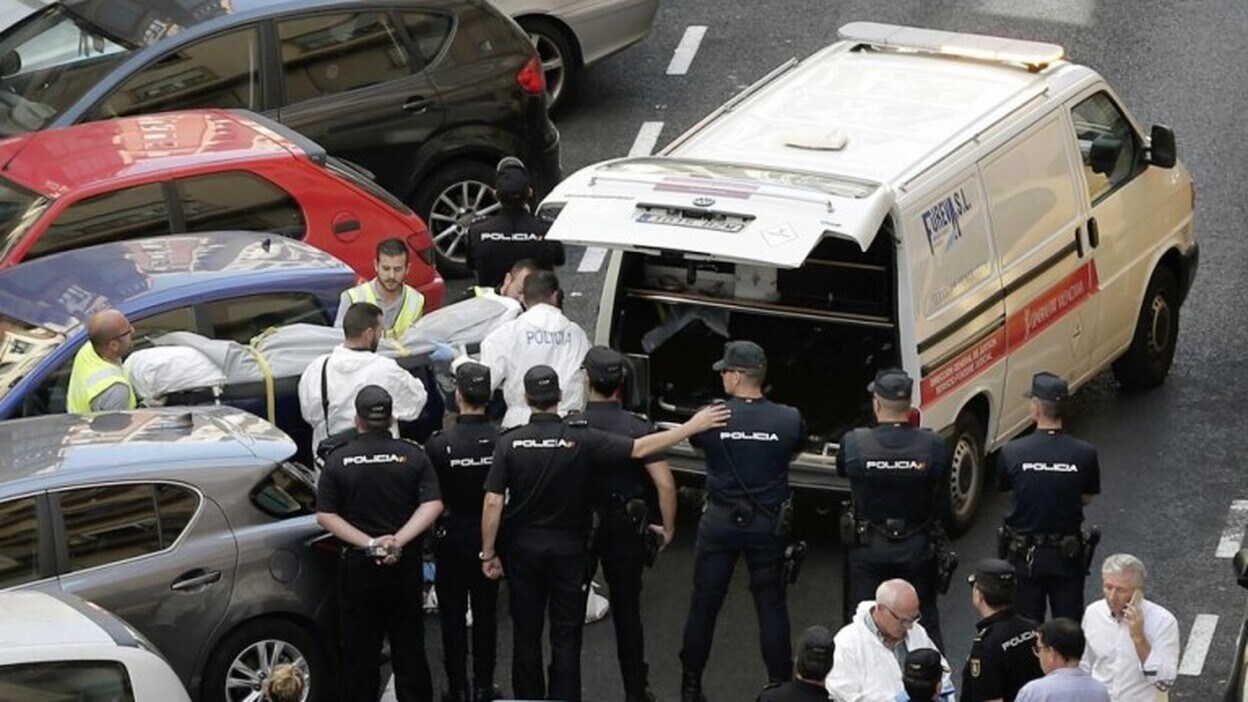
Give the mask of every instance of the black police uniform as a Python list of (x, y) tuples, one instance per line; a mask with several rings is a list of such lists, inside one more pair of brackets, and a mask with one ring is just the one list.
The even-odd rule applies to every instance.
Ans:
[(942, 488), (947, 473), (948, 455), (944, 439), (936, 432), (911, 426), (905, 422), (889, 422), (870, 429), (855, 429), (843, 437), (836, 459), (838, 475), (850, 477), (856, 520), (865, 521), (869, 527), (859, 535), (865, 542), (848, 546), (846, 611), (851, 611), (861, 601), (874, 599), (876, 589), (884, 581), (895, 578), (906, 579), (916, 590), (920, 599), (922, 621), (926, 631), (939, 648), (943, 648), (936, 599), (936, 570), (934, 529), (946, 502)]
[(426, 451), (437, 472), (445, 506), (434, 549), (437, 563), (436, 580), (445, 668), (449, 687), (454, 691), (468, 691), (467, 658), (468, 651), (466, 615), (470, 600), (472, 612), (473, 682), (478, 695), (492, 690), (496, 658), (498, 581), (484, 577), (480, 561), (482, 516), (485, 480), (490, 468), (499, 431), (498, 426), (484, 415), (461, 415), (453, 428), (434, 434), (426, 444)]
[[(423, 643), (422, 560), (414, 543), (398, 562), (392, 565), (380, 565), (362, 549), (345, 549), (340, 567), (339, 594), (344, 683), (350, 702), (375, 702), (380, 695), (380, 655), (383, 639), (389, 637), (398, 700), (405, 702), (432, 700), (432, 681)], [(330, 454), (318, 483), (317, 510), (336, 514), (371, 537), (398, 533), (422, 503), (440, 499), (438, 479), (422, 447), (405, 440), (392, 438), (388, 431), (365, 433)]]
[(1014, 492), (1013, 507), (1005, 518), (1007, 552), (1004, 556), (1016, 566), (1018, 579), (1015, 608), (1022, 615), (1042, 622), (1045, 617), (1046, 601), (1053, 618), (1064, 617), (1080, 620), (1084, 609), (1084, 567), (1080, 534), (1083, 519), (1082, 496), (1099, 494), (1100, 479), (1097, 453), (1091, 445), (1055, 429), (1040, 430), (1004, 445), (998, 455), (999, 489)]
[[(590, 557), (600, 561), (606, 578), (617, 643), (617, 653), (627, 699), (643, 699), (648, 685), (640, 604), (642, 577), (646, 556), (646, 545), (638, 530), (646, 525), (638, 525), (626, 510), (630, 500), (647, 498), (645, 464), (665, 460), (659, 455), (640, 460), (634, 459), (620, 463), (597, 463), (593, 468), (592, 494), (599, 525)], [(656, 430), (652, 423), (624, 409), (619, 401), (590, 401), (583, 412), (570, 414), (570, 421), (583, 421), (593, 428), (633, 438), (644, 436)], [(656, 513), (651, 507), (648, 514)]]
[(1005, 608), (979, 621), (976, 626), (976, 633), (963, 674), (959, 698), (967, 702), (981, 702), (997, 699), (1012, 702), (1024, 684), (1044, 675), (1033, 649), (1036, 636), (1036, 622), (1016, 614), (1012, 608)]
[(466, 239), (466, 264), (475, 271), (478, 286), (492, 288), (499, 286), (516, 262), (525, 259), (532, 259), (542, 267), (552, 268), (563, 264), (565, 259), (562, 242), (544, 240), (550, 226), (549, 222), (533, 215), (521, 207), (514, 207), (474, 223), (469, 228)]
[[(580, 660), (586, 600), (587, 541), (590, 522), (590, 465), (604, 463), (622, 463), (631, 459), (633, 439), (592, 429), (583, 422), (565, 422), (557, 414), (533, 412), (529, 424), (506, 430), (499, 438), (485, 488), (490, 494), (510, 494), (503, 512), (498, 550), (507, 579), (513, 623), (514, 651), (512, 669), (513, 693), (517, 699), (553, 699), (574, 701), (581, 699)], [(544, 675), (541, 635), (549, 606), (551, 660), (549, 688)]]
[(777, 534), (777, 517), (790, 494), (788, 471), (791, 458), (801, 449), (805, 436), (804, 423), (797, 409), (764, 399), (733, 398), (726, 402), (732, 413), (727, 426), (694, 436), (691, 442), (705, 452), (707, 505), (699, 524), (694, 557), (694, 588), (680, 655), (685, 671), (700, 675), (709, 657), (716, 618), (724, 600), (738, 556), (744, 554), (759, 625), (762, 653), (770, 680), (783, 682), (791, 677), (790, 627), (782, 569), (787, 534)]
[(793, 680), (788, 682), (771, 684), (761, 692), (756, 702), (827, 702), (829, 695), (827, 690), (822, 683), (813, 683), (800, 680)]

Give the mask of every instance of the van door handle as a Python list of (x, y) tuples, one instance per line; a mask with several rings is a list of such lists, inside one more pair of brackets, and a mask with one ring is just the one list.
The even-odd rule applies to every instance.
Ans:
[(189, 591), (204, 587), (215, 583), (219, 581), (221, 577), (221, 571), (214, 571), (192, 570), (182, 576), (171, 585), (171, 589), (175, 591)]
[(1094, 249), (1099, 246), (1099, 228), (1097, 222), (1094, 217), (1087, 220), (1088, 240), (1090, 247)]
[(406, 113), (418, 115), (427, 112), (432, 104), (431, 100), (421, 97), (411, 97), (404, 102), (401, 109)]
[(1082, 228), (1077, 226), (1075, 233), (1075, 241), (1077, 249), (1078, 258), (1082, 258), (1085, 256), (1085, 252), (1082, 234)]

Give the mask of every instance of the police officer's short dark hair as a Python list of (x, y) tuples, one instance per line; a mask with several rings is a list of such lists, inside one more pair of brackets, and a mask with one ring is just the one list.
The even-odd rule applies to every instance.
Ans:
[(359, 338), (366, 331), (379, 325), (384, 314), (381, 308), (370, 302), (356, 302), (349, 306), (343, 318), (343, 326), (344, 336), (349, 339)]
[(557, 277), (551, 270), (539, 269), (531, 272), (525, 279), (523, 287), (523, 294), (526, 304), (533, 304), (546, 301), (559, 290), (559, 282)]
[(377, 246), (376, 251), (375, 260), (380, 260), (381, 256), (402, 256), (405, 260), (409, 258), (409, 251), (405, 242), (399, 238), (389, 238), (380, 242)]
[(1063, 403), (1059, 401), (1054, 401), (1044, 400), (1037, 398), (1032, 398), (1037, 404), (1042, 415), (1047, 418), (1053, 420), (1057, 420), (1062, 419), (1064, 415), (1063, 408)]
[(973, 586), (979, 591), (984, 602), (990, 607), (997, 609), (1013, 606), (1015, 599), (1015, 591), (1013, 587), (1004, 587), (984, 585), (978, 583)]
[(1069, 618), (1057, 618), (1040, 625), (1037, 630), (1041, 640), (1036, 643), (1053, 648), (1064, 660), (1078, 660), (1082, 658), (1086, 647), (1086, 639), (1079, 623)]

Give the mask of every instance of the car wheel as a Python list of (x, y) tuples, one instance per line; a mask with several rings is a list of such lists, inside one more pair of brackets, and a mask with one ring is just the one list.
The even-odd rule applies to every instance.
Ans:
[(569, 100), (575, 87), (575, 81), (579, 67), (579, 60), (573, 48), (573, 40), (566, 31), (551, 21), (539, 18), (525, 18), (520, 21), (521, 26), (528, 34), (541, 62), (545, 78), (549, 111), (554, 113)]
[(1130, 390), (1142, 390), (1157, 387), (1164, 381), (1171, 367), (1177, 342), (1179, 323), (1178, 285), (1170, 269), (1159, 267), (1153, 273), (1141, 306), (1132, 342), (1126, 353), (1112, 364), (1114, 375), (1123, 387)]
[(984, 454), (984, 430), (978, 417), (970, 411), (965, 411), (957, 418), (951, 444), (949, 475), (950, 525), (953, 534), (961, 534), (970, 528), (980, 504), (986, 473), (986, 458)]
[(230, 633), (217, 647), (210, 658), (204, 677), (202, 702), (239, 702), (262, 699), (263, 683), (270, 677), (275, 666), (284, 663), (293, 664), (303, 673), (307, 682), (303, 698), (304, 702), (319, 702), (334, 699), (324, 688), (330, 684), (326, 659), (314, 638), (304, 627), (284, 619), (264, 619), (250, 622)]
[(475, 219), (493, 214), (500, 208), (493, 189), (494, 169), (489, 165), (475, 161), (456, 161), (439, 169), (421, 184), (413, 199), (413, 209), (426, 221), (435, 248), (438, 270), (447, 278), (467, 278), (471, 273), (465, 262), (466, 238), (467, 230)]

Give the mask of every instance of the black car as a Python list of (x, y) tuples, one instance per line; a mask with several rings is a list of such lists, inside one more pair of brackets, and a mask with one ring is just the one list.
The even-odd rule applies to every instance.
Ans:
[[(363, 166), (385, 187), (408, 202), (429, 224), (445, 272), (452, 273), (462, 259), (461, 237), (472, 218), (493, 208), (493, 166), (503, 155), (518, 155), (533, 169), (542, 192), (560, 179), (559, 134), (547, 115), (542, 66), (523, 30), (485, 0), (66, 0), (40, 10), (0, 34), (0, 137), (111, 117), (199, 107), (246, 108), (264, 113), (318, 141), (333, 154)], [(153, 132), (151, 145), (159, 149), (159, 135)]]

